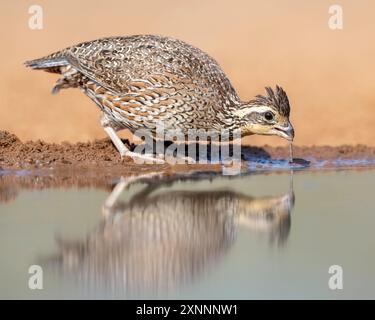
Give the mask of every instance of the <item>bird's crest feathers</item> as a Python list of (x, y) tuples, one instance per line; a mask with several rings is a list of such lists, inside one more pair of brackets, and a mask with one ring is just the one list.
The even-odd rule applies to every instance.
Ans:
[(284, 116), (289, 117), (290, 111), (290, 107), (288, 98), (286, 93), (280, 86), (276, 85), (276, 89), (275, 91), (270, 87), (265, 87), (267, 95), (257, 95), (253, 101), (252, 99), (249, 103), (256, 104), (268, 105), (276, 109), (280, 114)]

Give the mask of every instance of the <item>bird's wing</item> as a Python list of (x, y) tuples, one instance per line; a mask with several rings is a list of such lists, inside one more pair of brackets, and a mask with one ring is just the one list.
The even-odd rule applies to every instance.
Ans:
[(204, 87), (216, 94), (231, 95), (236, 96), (235, 91), (227, 78), (215, 60), (202, 51), (179, 40), (163, 37), (149, 35), (145, 36), (117, 37), (100, 39), (80, 44), (67, 49), (64, 54), (70, 64), (89, 78), (111, 91), (119, 95), (131, 92), (132, 83), (141, 81), (145, 82), (150, 81), (151, 86), (154, 79), (158, 78), (158, 86), (161, 77), (168, 75), (165, 86), (181, 83)]

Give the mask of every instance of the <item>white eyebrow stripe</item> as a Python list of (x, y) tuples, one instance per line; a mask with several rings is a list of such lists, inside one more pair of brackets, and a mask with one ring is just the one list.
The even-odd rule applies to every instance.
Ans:
[[(250, 112), (255, 112), (253, 111), (260, 113), (266, 112), (268, 111), (272, 111), (274, 110), (270, 107), (263, 106), (259, 107), (253, 107), (249, 108)], [(255, 110), (252, 110), (253, 109)]]
[(246, 107), (235, 111), (235, 115), (242, 117), (253, 112), (262, 113), (269, 111), (273, 112), (274, 114), (274, 110), (270, 107), (264, 106), (253, 106), (251, 107)]

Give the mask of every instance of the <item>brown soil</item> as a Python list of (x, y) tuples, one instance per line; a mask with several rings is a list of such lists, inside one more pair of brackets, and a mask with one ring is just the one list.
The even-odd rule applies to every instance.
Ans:
[[(181, 165), (171, 166), (167, 164), (159, 165), (139, 165), (135, 163), (129, 158), (123, 158), (122, 160), (117, 151), (109, 139), (96, 140), (92, 142), (82, 143), (64, 143), (58, 144), (39, 141), (32, 141), (22, 142), (15, 135), (5, 131), (0, 131), (0, 168), (5, 169), (57, 169), (72, 173), (76, 170), (90, 169), (94, 172), (99, 171), (103, 174), (114, 176), (132, 174), (140, 174), (153, 171), (167, 171), (171, 173), (176, 171), (195, 170), (214, 170), (221, 167), (217, 165)], [(363, 145), (350, 146), (350, 145), (338, 146), (340, 147), (322, 146), (314, 146), (310, 147), (294, 146), (294, 158), (322, 160), (345, 159), (375, 159), (375, 147), (370, 147)], [(288, 147), (272, 147), (267, 145), (263, 147), (242, 146), (242, 153), (255, 159), (288, 159), (289, 155)]]
[[(0, 168), (5, 169), (56, 169), (71, 173), (77, 170), (88, 169), (104, 172), (110, 170), (111, 175), (138, 174), (154, 171), (167, 171), (172, 173), (176, 170), (185, 170), (186, 165), (171, 166), (167, 164), (147, 164), (141, 165), (134, 163), (132, 159), (128, 157), (122, 158), (109, 139), (96, 140), (92, 142), (82, 143), (73, 143), (64, 142), (60, 144), (51, 143), (47, 143), (40, 140), (23, 142), (15, 135), (5, 131), (0, 131)], [(199, 170), (207, 168), (214, 169), (218, 165), (194, 165), (195, 169)], [(123, 141), (132, 148), (135, 145), (129, 144), (127, 140)]]
[[(5, 131), (0, 131), (0, 202), (7, 202), (15, 198), (21, 189), (41, 189), (55, 187), (92, 187), (110, 190), (120, 177), (146, 174), (152, 172), (159, 172), (166, 176), (173, 176), (177, 173), (189, 173), (197, 171), (221, 172), (221, 165), (205, 165), (201, 164), (191, 165), (152, 165), (148, 164), (142, 165), (135, 164), (130, 158), (121, 158), (109, 139), (97, 140), (90, 143), (68, 143), (56, 144), (39, 141), (33, 141), (23, 142), (15, 135)], [(338, 147), (320, 146), (306, 147), (294, 146), (294, 157), (297, 163), (306, 160), (311, 161), (312, 167), (321, 160), (326, 160), (321, 168), (335, 168), (332, 161), (337, 159), (352, 160), (368, 160), (369, 164), (361, 166), (366, 168), (375, 166), (375, 148), (362, 145), (353, 146), (346, 145)], [(288, 159), (289, 151), (287, 147), (274, 147), (268, 146), (260, 147), (242, 146), (242, 154), (251, 161), (265, 161), (273, 159)], [(273, 170), (267, 173), (273, 173), (278, 172)]]

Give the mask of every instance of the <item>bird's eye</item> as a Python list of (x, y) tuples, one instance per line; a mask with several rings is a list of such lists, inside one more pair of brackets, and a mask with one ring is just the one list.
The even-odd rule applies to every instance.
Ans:
[(268, 121), (269, 121), (273, 120), (274, 116), (272, 112), (266, 112), (264, 115), (265, 119)]

